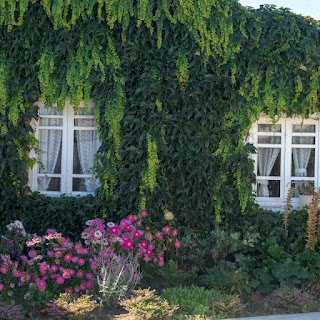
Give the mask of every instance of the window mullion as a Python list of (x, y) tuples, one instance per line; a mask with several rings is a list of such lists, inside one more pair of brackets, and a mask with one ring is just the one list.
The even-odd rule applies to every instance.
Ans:
[(64, 117), (63, 118), (63, 138), (62, 151), (62, 155), (61, 182), (61, 193), (68, 193), (68, 161), (69, 154), (68, 126), (68, 121), (69, 117), (68, 112), (68, 107), (66, 104), (63, 113)]

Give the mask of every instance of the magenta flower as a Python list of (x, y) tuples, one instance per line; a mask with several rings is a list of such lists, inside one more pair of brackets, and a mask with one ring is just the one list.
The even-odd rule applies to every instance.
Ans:
[(170, 234), (171, 230), (171, 227), (170, 226), (166, 226), (162, 228), (162, 229), (165, 234)]
[(125, 250), (128, 250), (132, 249), (133, 245), (133, 241), (130, 239), (126, 239), (128, 240), (123, 241), (122, 246)]
[(74, 292), (78, 293), (79, 291), (80, 293), (80, 287), (79, 286), (75, 286), (74, 288)]
[(69, 295), (71, 295), (73, 293), (73, 289), (70, 287), (66, 288), (65, 289), (65, 293)]
[(52, 251), (50, 249), (47, 253), (48, 256), (50, 257), (54, 257), (55, 255), (56, 254)]
[(71, 273), (70, 269), (65, 269), (62, 274), (63, 278), (68, 279), (70, 279), (72, 274)]
[(51, 271), (53, 272), (57, 272), (58, 268), (56, 265), (52, 265), (50, 268)]
[(59, 284), (63, 284), (64, 282), (64, 278), (62, 276), (58, 276), (56, 279), (56, 282)]
[(8, 265), (6, 264), (2, 264), (0, 268), (0, 272), (3, 274), (7, 274), (8, 270)]
[(86, 255), (89, 253), (88, 249), (86, 248), (82, 248), (81, 254)]
[(180, 248), (181, 246), (181, 242), (178, 240), (176, 240), (174, 245), (176, 248)]
[(38, 279), (36, 283), (37, 285), (38, 290), (40, 291), (44, 291), (46, 287), (46, 282), (43, 280)]
[(151, 256), (153, 252), (149, 247), (148, 249), (146, 249), (145, 253), (146, 255)]
[(90, 289), (94, 287), (94, 283), (93, 280), (90, 280), (86, 282), (86, 289)]
[(82, 282), (79, 287), (81, 291), (82, 289), (82, 291), (86, 290), (86, 282)]
[(119, 235), (119, 228), (115, 226), (114, 227), (110, 227), (108, 230), (110, 234), (115, 236)]
[(81, 257), (78, 261), (78, 263), (81, 267), (82, 266), (85, 264), (85, 260), (82, 258)]
[(137, 220), (136, 222), (136, 226), (141, 227), (142, 225), (142, 221), (141, 220)]
[(139, 246), (143, 248), (147, 248), (148, 246), (148, 245), (147, 241), (144, 240), (140, 242), (139, 245)]
[(64, 255), (64, 259), (66, 262), (70, 262), (72, 258), (72, 257), (71, 253), (67, 253)]
[(28, 252), (28, 256), (31, 258), (33, 258), (37, 256), (37, 251), (35, 250), (31, 250)]
[(159, 258), (158, 262), (158, 266), (161, 267), (163, 267), (165, 263), (164, 264), (164, 260), (160, 260)]
[(83, 278), (84, 274), (84, 271), (80, 270), (76, 273), (77, 278)]
[(172, 230), (172, 236), (176, 237), (177, 235), (178, 237), (178, 231), (179, 230), (176, 229)]
[(137, 215), (133, 215), (133, 220), (136, 221), (139, 219)]
[(163, 238), (163, 236), (161, 232), (161, 231), (157, 231), (155, 234), (155, 237), (160, 240), (164, 239)]
[(89, 280), (93, 278), (93, 274), (91, 273), (87, 273), (86, 276), (87, 279)]
[(12, 275), (15, 277), (20, 277), (21, 276), (21, 272), (17, 269), (13, 269), (12, 271)]
[(152, 241), (153, 237), (152, 237), (151, 233), (148, 233), (145, 235), (145, 239), (149, 241)]
[(133, 238), (137, 239), (140, 238), (140, 237), (143, 233), (143, 231), (139, 230), (137, 230), (133, 232)]
[(145, 218), (149, 215), (148, 214), (146, 210), (142, 210), (144, 211), (141, 211), (141, 216)]
[(79, 259), (77, 256), (73, 256), (71, 260), (73, 263), (77, 263)]

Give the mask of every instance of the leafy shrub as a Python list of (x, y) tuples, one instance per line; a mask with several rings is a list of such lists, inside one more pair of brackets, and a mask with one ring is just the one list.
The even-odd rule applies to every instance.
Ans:
[(316, 279), (312, 281), (306, 286), (305, 290), (310, 294), (318, 299), (320, 299), (320, 279)]
[(227, 262), (220, 262), (216, 267), (210, 268), (205, 268), (205, 274), (200, 276), (198, 281), (200, 285), (208, 287), (208, 288), (217, 290), (227, 294), (241, 294), (245, 291), (248, 286), (248, 278), (247, 274), (237, 267), (235, 263)]
[(13, 301), (9, 304), (4, 304), (4, 303), (0, 301), (0, 320), (9, 320), (7, 319), (14, 320), (23, 320), (25, 317), (21, 306), (15, 304)]
[(240, 232), (233, 232), (230, 230), (225, 230), (218, 227), (216, 229), (204, 235), (203, 234), (199, 234), (195, 236), (187, 235), (184, 239), (182, 246), (182, 256), (178, 257), (184, 263), (194, 265), (199, 267), (216, 265), (221, 261), (225, 260), (230, 256), (239, 250), (240, 244)]
[(47, 304), (47, 308), (46, 310), (49, 316), (58, 319), (68, 318), (85, 319), (88, 314), (98, 307), (97, 301), (92, 300), (92, 296), (86, 295), (82, 295), (78, 298), (71, 299), (70, 295), (64, 294), (60, 294), (58, 298), (52, 301)]
[(302, 312), (313, 311), (317, 311), (317, 302), (315, 297), (306, 292), (300, 290), (296, 288), (281, 287), (273, 292), (267, 299), (268, 303), (273, 307), (287, 310), (288, 312), (297, 313)]
[(160, 320), (168, 318), (173, 315), (174, 311), (178, 309), (176, 306), (170, 306), (168, 302), (161, 297), (156, 295), (154, 290), (146, 289), (134, 291), (134, 296), (129, 299), (122, 301), (121, 305), (129, 312), (129, 316), (133, 317), (136, 320)]
[(143, 273), (142, 284), (145, 287), (151, 286), (159, 290), (170, 287), (175, 287), (181, 284), (186, 285), (192, 283), (197, 279), (198, 275), (198, 267), (193, 267), (189, 270), (182, 270), (178, 268), (178, 264), (173, 260), (169, 260), (167, 264), (162, 268), (160, 269), (151, 264), (144, 264), (142, 270)]
[(174, 305), (178, 305), (181, 313), (185, 313), (191, 315), (209, 316), (212, 315), (212, 305), (215, 300), (220, 296), (220, 293), (214, 290), (207, 290), (202, 287), (193, 286), (187, 287), (181, 286), (173, 288), (168, 288), (163, 290), (162, 297), (166, 299), (170, 304)]
[(224, 295), (219, 297), (218, 297), (216, 301), (214, 302), (212, 307), (213, 307), (214, 316), (217, 318), (223, 318), (236, 317), (240, 316), (243, 311), (244, 307), (244, 306), (239, 297), (240, 296), (234, 295)]

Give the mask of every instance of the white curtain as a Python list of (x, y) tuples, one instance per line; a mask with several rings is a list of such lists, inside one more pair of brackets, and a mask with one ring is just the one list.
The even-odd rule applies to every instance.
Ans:
[[(55, 169), (60, 150), (62, 138), (62, 130), (54, 130), (42, 129), (39, 136), (40, 148), (40, 173), (53, 174)], [(45, 177), (40, 177), (38, 183), (38, 191), (45, 191), (48, 189), (51, 179), (51, 178), (47, 176)], [(54, 126), (59, 124), (59, 119), (56, 119), (42, 119), (47, 123), (43, 123), (43, 125)]]
[[(277, 158), (280, 152), (280, 148), (259, 148), (258, 153), (258, 163), (259, 175), (264, 176), (270, 176), (271, 172), (273, 168)], [(269, 197), (268, 180), (262, 180), (260, 179), (257, 181), (260, 186), (258, 193), (259, 198), (260, 197)], [(280, 138), (282, 137), (270, 137), (270, 143), (275, 144), (280, 143)]]
[[(93, 174), (94, 159), (94, 155), (96, 151), (96, 131), (92, 130), (75, 130), (76, 134), (77, 143), (79, 159), (81, 168), (83, 174)], [(96, 187), (96, 182), (93, 176), (89, 178), (85, 178), (85, 184), (87, 192), (93, 192)], [(78, 126), (91, 126), (92, 120), (88, 119), (78, 119)]]
[[(293, 153), (294, 169), (295, 167), (294, 174), (297, 177), (306, 177), (307, 175), (307, 168), (311, 153), (312, 148), (293, 148), (292, 151)], [(314, 138), (312, 137), (295, 137), (294, 143), (297, 144), (312, 144)]]

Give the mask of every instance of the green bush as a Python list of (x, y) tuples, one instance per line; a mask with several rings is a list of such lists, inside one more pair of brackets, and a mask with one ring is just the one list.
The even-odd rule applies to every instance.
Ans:
[(155, 290), (145, 289), (134, 291), (134, 296), (129, 299), (125, 300), (121, 303), (125, 310), (129, 311), (129, 316), (136, 320), (160, 320), (168, 318), (172, 316), (174, 312), (178, 308), (175, 306), (170, 306), (168, 302), (163, 298), (155, 294)]
[(207, 290), (203, 287), (191, 286), (189, 287), (179, 286), (177, 287), (164, 289), (162, 293), (162, 297), (166, 299), (170, 304), (179, 306), (179, 311), (183, 314), (190, 315), (211, 316), (213, 311), (212, 305), (220, 295), (219, 291), (211, 290)]
[(247, 274), (237, 267), (235, 263), (227, 262), (220, 262), (216, 267), (210, 268), (205, 268), (205, 274), (200, 276), (198, 279), (198, 283), (203, 286), (220, 291), (227, 294), (241, 294), (247, 289), (248, 285), (249, 279)]
[(224, 295), (217, 298), (217, 300), (213, 303), (213, 307), (214, 317), (219, 319), (224, 318), (237, 317), (241, 316), (242, 313), (244, 309), (244, 305), (241, 301), (238, 295)]

